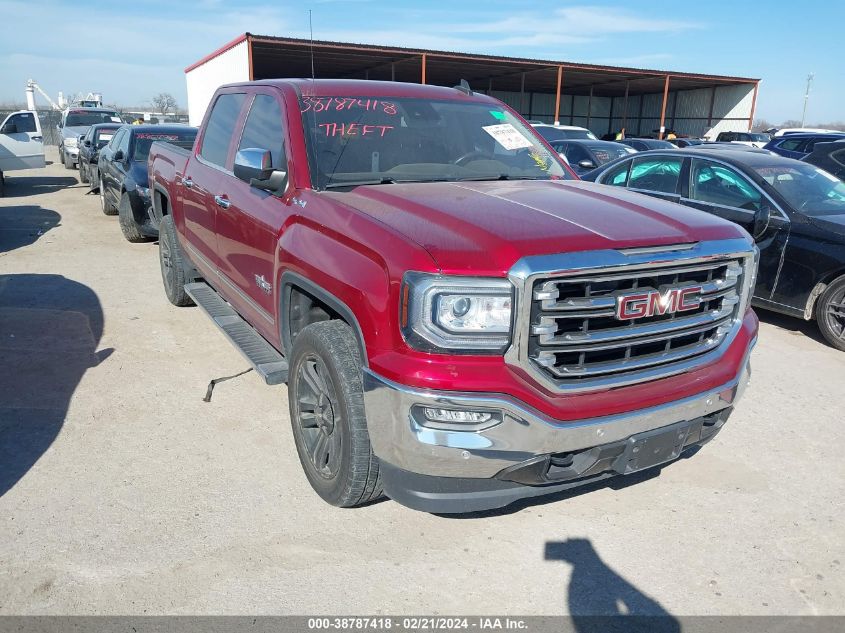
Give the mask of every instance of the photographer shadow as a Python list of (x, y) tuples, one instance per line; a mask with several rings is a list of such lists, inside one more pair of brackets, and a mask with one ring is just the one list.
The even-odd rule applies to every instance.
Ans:
[(0, 276), (0, 371), (0, 497), (16, 485), (42, 457), (53, 443), (63, 426), (72, 397), (87, 370), (98, 365), (112, 353), (112, 349), (97, 350), (103, 331), (104, 321), (102, 308), (96, 293), (87, 286), (59, 275), (49, 274), (14, 274)]
[(588, 539), (575, 538), (556, 542), (546, 542), (545, 560), (556, 560), (566, 562), (573, 566), (568, 591), (567, 605), (574, 628), (578, 633), (597, 633), (642, 631), (652, 633), (680, 633), (681, 627), (679, 621), (663, 608), (658, 601), (648, 596), (607, 566), (602, 560)]

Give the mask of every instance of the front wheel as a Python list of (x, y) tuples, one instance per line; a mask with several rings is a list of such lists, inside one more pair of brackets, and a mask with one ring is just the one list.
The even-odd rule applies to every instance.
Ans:
[(829, 344), (841, 351), (845, 351), (845, 276), (841, 276), (829, 284), (819, 299), (816, 308), (816, 317), (820, 331)]
[(79, 164), (79, 178), (82, 183), (89, 183), (89, 178), (87, 169), (85, 164), (80, 157)]
[(332, 320), (312, 324), (303, 329), (296, 338), (292, 349), (289, 379), (289, 406), (294, 439), (300, 461), (311, 486), (327, 503), (340, 507), (354, 507), (382, 497), (378, 458), (373, 453), (368, 434), (363, 397), (361, 359), (356, 339), (350, 327), (342, 321)]

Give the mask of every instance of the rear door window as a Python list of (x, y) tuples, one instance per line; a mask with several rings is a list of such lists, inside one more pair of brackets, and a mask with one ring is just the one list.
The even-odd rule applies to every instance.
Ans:
[(204, 160), (219, 167), (226, 168), (229, 147), (238, 118), (246, 95), (243, 93), (221, 94), (214, 104), (211, 114), (204, 130), (200, 155)]
[(790, 151), (801, 151), (801, 147), (804, 145), (805, 141), (804, 139), (788, 139), (781, 142), (778, 146), (778, 148), (783, 150)]
[(678, 192), (678, 188), (683, 159), (674, 157), (635, 158), (628, 181), (628, 187), (636, 189), (674, 194)]

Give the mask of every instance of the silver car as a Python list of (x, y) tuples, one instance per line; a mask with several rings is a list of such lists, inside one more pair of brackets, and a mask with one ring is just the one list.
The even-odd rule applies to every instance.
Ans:
[(63, 162), (66, 169), (73, 169), (77, 167), (79, 154), (78, 141), (79, 136), (84, 135), (91, 125), (102, 123), (124, 123), (119, 113), (113, 110), (102, 108), (70, 107), (63, 112), (61, 121), (57, 126), (59, 133), (59, 159)]

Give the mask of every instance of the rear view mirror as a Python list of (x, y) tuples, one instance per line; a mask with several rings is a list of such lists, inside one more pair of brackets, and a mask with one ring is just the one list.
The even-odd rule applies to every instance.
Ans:
[(585, 159), (578, 162), (578, 166), (584, 169), (594, 169), (596, 166), (594, 162), (590, 160), (586, 159)]
[(769, 223), (771, 215), (771, 209), (767, 206), (764, 205), (761, 209), (755, 211), (753, 225), (752, 229), (753, 233), (752, 237), (756, 240), (762, 237)]
[(276, 193), (280, 192), (286, 187), (287, 173), (273, 168), (271, 151), (257, 148), (246, 148), (237, 152), (233, 169), (234, 175), (239, 179), (257, 188)]
[(17, 126), (13, 123), (7, 123), (0, 131), (0, 133), (7, 134), (12, 134), (17, 133)]

